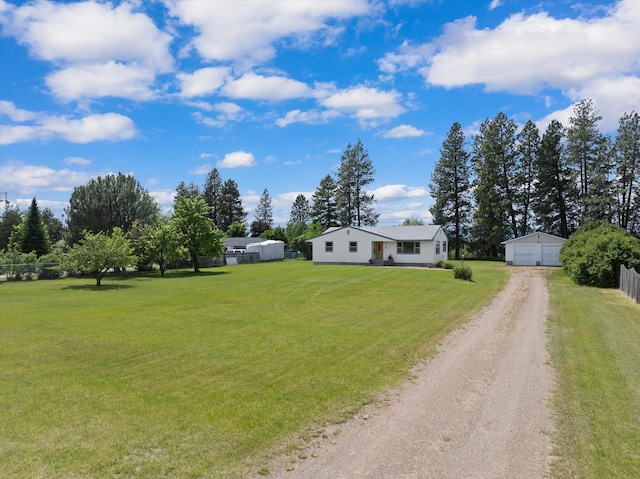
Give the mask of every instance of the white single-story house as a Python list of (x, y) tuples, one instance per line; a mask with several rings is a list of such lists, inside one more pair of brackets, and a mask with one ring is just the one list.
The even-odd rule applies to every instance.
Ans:
[(448, 239), (440, 225), (424, 225), (420, 226), (359, 227), (352, 226), (329, 228), (322, 234), (308, 240), (312, 245), (313, 264), (384, 264), (422, 266), (432, 265), (440, 261), (446, 261), (448, 249)]
[(224, 241), (224, 251), (231, 250), (242, 250), (246, 249), (247, 245), (251, 243), (264, 241), (264, 238), (254, 237), (227, 237)]
[(559, 253), (562, 246), (567, 240), (563, 238), (549, 234), (540, 232), (536, 232), (528, 235), (502, 242), (501, 244), (505, 245), (505, 259), (507, 265), (522, 266), (561, 266), (559, 259)]

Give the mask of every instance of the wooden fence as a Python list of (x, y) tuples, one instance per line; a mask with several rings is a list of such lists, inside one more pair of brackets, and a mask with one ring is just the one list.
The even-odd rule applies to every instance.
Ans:
[(619, 274), (619, 289), (623, 292), (637, 303), (640, 304), (640, 274), (636, 272), (633, 268), (629, 269), (624, 265), (620, 265)]

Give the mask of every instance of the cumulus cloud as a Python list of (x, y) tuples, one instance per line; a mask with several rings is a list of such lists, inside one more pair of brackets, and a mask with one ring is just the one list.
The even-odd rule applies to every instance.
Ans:
[(205, 125), (213, 127), (225, 127), (229, 121), (239, 121), (243, 119), (247, 116), (247, 112), (243, 108), (236, 104), (231, 102), (221, 102), (214, 105), (208, 105), (207, 111), (217, 112), (217, 115), (213, 118), (206, 116), (199, 112), (195, 112), (191, 115), (198, 122)]
[(37, 165), (26, 165), (20, 162), (10, 162), (0, 166), (0, 175), (3, 185), (7, 190), (16, 191), (21, 194), (31, 194), (37, 191), (70, 191), (77, 186), (86, 183), (94, 176), (90, 173), (74, 171), (69, 169), (56, 170), (49, 167)]
[(43, 0), (38, 2), (27, 3), (18, 7), (6, 4), (0, 18), (4, 33), (13, 36), (21, 44), (26, 46), (33, 57), (61, 66), (60, 70), (49, 75), (46, 82), (56, 97), (66, 100), (79, 99), (88, 97), (114, 96), (147, 100), (153, 97), (152, 85), (157, 74), (173, 71), (173, 59), (169, 50), (171, 36), (158, 29), (147, 15), (133, 11), (133, 6), (128, 1), (116, 6), (110, 3), (86, 2), (61, 3)]
[[(379, 69), (388, 75), (404, 71), (417, 71), (422, 74), (428, 84), (450, 88), (479, 84), (489, 91), (504, 91), (519, 94), (534, 94), (548, 88), (559, 90), (573, 101), (587, 97), (617, 117), (624, 111), (610, 106), (610, 102), (637, 105), (636, 83), (640, 75), (640, 2), (633, 0), (621, 0), (611, 7), (603, 17), (555, 18), (545, 12), (528, 15), (521, 13), (513, 14), (494, 28), (478, 28), (476, 17), (468, 17), (447, 24), (442, 35), (432, 42), (421, 45), (403, 44), (397, 51), (389, 53), (378, 61)], [(605, 122), (612, 123), (618, 119), (610, 117), (607, 111), (602, 111)], [(630, 99), (617, 91), (620, 87), (631, 94)], [(490, 6), (495, 8), (500, 2), (492, 2)]]
[(320, 124), (328, 122), (332, 118), (340, 116), (339, 112), (335, 110), (326, 110), (322, 111), (317, 109), (307, 110), (309, 111), (303, 111), (296, 109), (297, 110), (292, 110), (286, 113), (285, 117), (276, 120), (276, 126), (285, 127), (291, 124), (297, 123), (316, 124)]
[(223, 85), (231, 70), (226, 67), (209, 67), (197, 70), (191, 74), (183, 73), (178, 73), (177, 77), (181, 84), (181, 96), (188, 98), (208, 95), (213, 93)]
[(394, 118), (407, 111), (400, 104), (401, 95), (395, 91), (384, 91), (373, 88), (362, 86), (357, 86), (351, 88), (339, 91), (322, 100), (321, 104), (327, 108), (336, 110), (357, 118), (362, 126), (374, 126), (379, 123)]
[(293, 2), (282, 0), (253, 0), (249, 8), (238, 8), (238, 4), (233, 0), (219, 0), (215, 2), (171, 0), (165, 0), (171, 11), (183, 24), (193, 25), (198, 33), (192, 45), (201, 57), (210, 61), (230, 61), (244, 65), (253, 65), (271, 60), (276, 54), (274, 43), (279, 40), (286, 39), (292, 44), (304, 47), (314, 42), (329, 43), (335, 39), (337, 28), (333, 23), (356, 16), (365, 14), (372, 8), (366, 0), (343, 0), (339, 2), (331, 2), (308, 0), (300, 0)]
[(228, 81), (222, 88), (222, 93), (231, 98), (257, 100), (277, 101), (300, 98), (306, 98), (312, 96), (312, 91), (308, 85), (302, 82), (279, 76), (265, 76), (252, 73), (247, 73), (240, 78)]
[(194, 168), (195, 169), (189, 171), (189, 174), (194, 175), (203, 175), (209, 173), (212, 169), (210, 164), (205, 164)]
[(371, 192), (378, 201), (382, 201), (397, 200), (409, 198), (424, 197), (428, 197), (429, 195), (428, 191), (423, 187), (415, 187), (399, 184), (394, 184), (392, 185), (387, 185), (376, 188)]
[(238, 152), (227, 153), (223, 159), (217, 162), (216, 166), (219, 168), (233, 168), (250, 167), (255, 166), (256, 162), (254, 155), (250, 153), (242, 151), (236, 151)]
[(22, 112), (18, 117), (23, 118), (23, 122), (27, 122), (31, 124), (0, 124), (0, 144), (12, 144), (26, 141), (60, 139), (73, 143), (87, 143), (104, 140), (109, 141), (120, 141), (134, 138), (138, 134), (134, 123), (129, 117), (115, 113), (97, 114), (91, 114), (78, 119), (70, 118), (66, 116), (54, 116), (39, 112), (29, 112), (17, 109), (11, 102), (4, 102), (3, 106), (9, 106), (10, 118), (16, 118), (15, 110)]
[(410, 125), (403, 124), (384, 133), (383, 138), (397, 138), (416, 137), (420, 137), (425, 134), (424, 130), (418, 129)]

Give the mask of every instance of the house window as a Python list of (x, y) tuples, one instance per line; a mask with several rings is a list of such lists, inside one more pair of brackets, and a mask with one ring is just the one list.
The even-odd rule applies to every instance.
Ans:
[(442, 245), (442, 249), (443, 253), (447, 253), (447, 242), (445, 241), (443, 241)]
[(332, 241), (329, 241), (325, 242), (325, 252), (333, 252), (333, 243)]
[(420, 254), (420, 242), (397, 242), (397, 254)]
[(435, 244), (435, 254), (438, 255), (440, 254), (440, 241), (436, 241)]
[(349, 242), (349, 252), (352, 253), (357, 253), (357, 242), (353, 241), (351, 242)]

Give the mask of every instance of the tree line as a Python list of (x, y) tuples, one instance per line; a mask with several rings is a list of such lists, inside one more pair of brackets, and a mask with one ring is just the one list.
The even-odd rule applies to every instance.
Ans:
[(429, 188), (435, 203), (430, 209), (435, 223), (444, 226), (457, 260), (463, 254), (494, 258), (501, 257), (501, 242), (537, 231), (541, 231), (567, 238), (581, 225), (597, 220), (613, 223), (640, 237), (640, 116), (635, 111), (621, 116), (615, 140), (599, 131), (600, 117), (590, 98), (576, 102), (566, 127), (556, 120), (551, 121), (542, 135), (531, 119), (519, 130), (514, 120), (501, 113), (481, 124), (477, 134), (468, 142), (459, 123), (453, 124), (440, 150), (440, 157), (432, 173)]
[(273, 210), (268, 189), (264, 189), (255, 213), (255, 219), (248, 226), (237, 183), (230, 179), (224, 181), (215, 167), (207, 176), (202, 187), (182, 182), (176, 187), (172, 214), (163, 217), (154, 198), (133, 176), (120, 173), (94, 179), (85, 185), (74, 188), (65, 212), (66, 226), (47, 209), (40, 210), (34, 197), (29, 211), (23, 215), (17, 207), (7, 206), (0, 222), (0, 264), (15, 264), (38, 260), (60, 261), (70, 270), (89, 270), (95, 275), (98, 285), (106, 270), (136, 264), (140, 270), (157, 263), (163, 275), (169, 259), (190, 258), (194, 271), (198, 271), (198, 256), (221, 256), (225, 236), (234, 237), (249, 236), (282, 240), (303, 251), (309, 249), (306, 239), (321, 233), (329, 226), (376, 224), (378, 216), (373, 209), (374, 197), (366, 193), (365, 187), (372, 182), (375, 171), (366, 151), (359, 139), (356, 145), (349, 144), (342, 157), (335, 179), (330, 175), (324, 177), (313, 196), (313, 206), (302, 193), (295, 198), (286, 227), (273, 225)]

